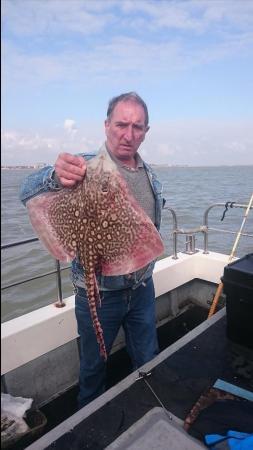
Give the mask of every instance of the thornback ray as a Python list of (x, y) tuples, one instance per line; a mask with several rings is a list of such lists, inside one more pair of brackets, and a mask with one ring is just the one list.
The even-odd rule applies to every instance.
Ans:
[(63, 262), (70, 261), (77, 257), (84, 269), (84, 275), (90, 311), (101, 354), (106, 359), (107, 355), (101, 326), (98, 319), (97, 307), (100, 303), (99, 291), (96, 279), (96, 274), (101, 274), (107, 276), (125, 275), (136, 271), (144, 267), (163, 253), (164, 247), (159, 233), (149, 217), (145, 213), (129, 190), (126, 182), (118, 170), (116, 165), (104, 150), (87, 163), (85, 179), (72, 189), (66, 188), (56, 192), (47, 192), (31, 199), (27, 202), (27, 206), (31, 223), (40, 240), (54, 257)]

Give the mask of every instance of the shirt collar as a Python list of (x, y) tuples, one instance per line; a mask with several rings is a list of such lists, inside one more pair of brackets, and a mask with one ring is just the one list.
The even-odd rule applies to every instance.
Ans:
[[(106, 145), (106, 143), (104, 143), (101, 147), (100, 151), (106, 151), (109, 155), (112, 160), (119, 166), (124, 167), (126, 167), (126, 165), (125, 165), (112, 154), (111, 154)], [(141, 157), (138, 152), (137, 152), (135, 156), (137, 164), (136, 165), (136, 169), (145, 167), (144, 166), (143, 161)]]

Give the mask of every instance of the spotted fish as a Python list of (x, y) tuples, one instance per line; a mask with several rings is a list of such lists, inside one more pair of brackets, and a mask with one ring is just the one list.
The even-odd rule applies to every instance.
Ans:
[(107, 357), (102, 328), (97, 315), (97, 308), (100, 304), (99, 290), (96, 279), (96, 273), (108, 276), (125, 275), (139, 270), (163, 253), (164, 247), (159, 234), (151, 220), (139, 205), (129, 190), (126, 182), (119, 172), (116, 165), (111, 159), (107, 152), (103, 151), (87, 162), (87, 168), (84, 180), (72, 189), (66, 188), (56, 192), (47, 192), (29, 200), (27, 204), (30, 220), (35, 231), (42, 242), (53, 256), (57, 259), (64, 262), (71, 261), (77, 256), (84, 269), (85, 282), (90, 311), (101, 355)]

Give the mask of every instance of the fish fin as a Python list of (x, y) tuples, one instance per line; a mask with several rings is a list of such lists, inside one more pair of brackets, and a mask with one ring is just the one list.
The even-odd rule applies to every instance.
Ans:
[(49, 210), (52, 203), (57, 198), (58, 192), (51, 192), (42, 194), (31, 199), (26, 204), (28, 211), (31, 223), (37, 235), (43, 244), (54, 258), (63, 262), (68, 262), (73, 260), (76, 254), (75, 248), (68, 244), (64, 246), (60, 241), (58, 235), (55, 230), (51, 223), (49, 214)]

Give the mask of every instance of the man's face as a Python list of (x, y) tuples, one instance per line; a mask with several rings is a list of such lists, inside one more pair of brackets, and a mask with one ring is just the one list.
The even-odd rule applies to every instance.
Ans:
[(141, 105), (133, 101), (129, 100), (130, 101), (120, 101), (115, 107), (110, 118), (105, 121), (105, 131), (107, 138), (107, 145), (109, 150), (115, 157), (124, 162), (133, 161), (136, 153), (141, 143), (144, 141), (146, 132), (148, 131), (149, 127), (145, 125), (145, 114)]

